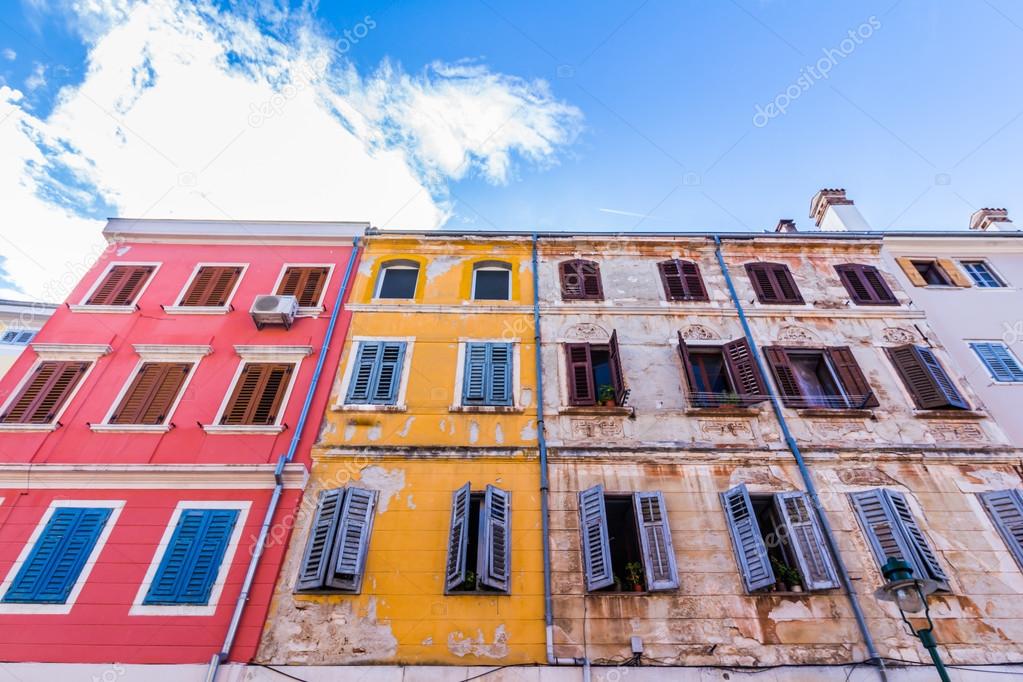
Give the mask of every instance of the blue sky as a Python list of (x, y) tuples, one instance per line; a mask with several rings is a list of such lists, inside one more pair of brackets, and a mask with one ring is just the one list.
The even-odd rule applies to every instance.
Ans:
[[(964, 228), (974, 209), (995, 205), (1019, 214), (1023, 140), (1023, 7), (1008, 0), (823, 3), (806, 0), (722, 0), (718, 2), (338, 2), (246, 5), (115, 0), (21, 0), (0, 8), (0, 86), (15, 114), (0, 122), (0, 144), (18, 144), (20, 169), (0, 170), (0, 194), (32, 189), (26, 218), (47, 221), (45, 210), (61, 212), (60, 234), (94, 231), (103, 212), (204, 217), (362, 219), (397, 227), (650, 230), (764, 230), (784, 216), (809, 229), (809, 198), (820, 187), (845, 187), (874, 228)], [(6, 232), (5, 277), (23, 290), (54, 279), (53, 268), (32, 250), (39, 246)], [(273, 161), (257, 182), (247, 177), (266, 148)], [(267, 199), (268, 187), (279, 187), (296, 201)], [(264, 105), (258, 126), (235, 123)], [(327, 45), (330, 63), (315, 62)], [(10, 143), (3, 128), (21, 131)]]

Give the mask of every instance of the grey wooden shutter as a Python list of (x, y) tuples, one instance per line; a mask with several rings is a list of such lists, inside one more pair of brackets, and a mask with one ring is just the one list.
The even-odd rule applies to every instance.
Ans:
[(512, 386), (512, 375), (513, 371), (512, 356), (512, 345), (507, 343), (492, 343), (487, 346), (488, 355), (487, 374), (488, 385), (486, 398), (489, 405), (502, 406), (511, 406), (513, 401)]
[(478, 571), (481, 584), (507, 593), (510, 587), (511, 553), (510, 516), (510, 493), (494, 486), (487, 484), (480, 522), (480, 536), (478, 558)]
[(840, 587), (831, 555), (825, 543), (823, 533), (809, 495), (800, 492), (776, 493), (774, 500), (778, 512), (785, 525), (789, 545), (796, 557), (807, 590), (820, 590)]
[(933, 353), (929, 348), (913, 345), (906, 345), (885, 349), (892, 363), (918, 408), (923, 409), (949, 408), (969, 409), (969, 405), (958, 391), (951, 379)]
[(616, 330), (612, 332), (609, 342), (609, 364), (611, 380), (615, 395), (615, 404), (623, 407), (626, 403), (628, 398), (628, 391), (625, 386), (624, 375), (621, 363), (621, 357), (617, 334)]
[(873, 392), (869, 383), (859, 366), (850, 348), (843, 346), (827, 348), (826, 352), (851, 403), (849, 407), (860, 408), (877, 407), (879, 403)]
[(394, 404), (397, 399), (402, 368), (402, 363), (405, 350), (405, 342), (384, 342), (382, 346), (381, 356), (377, 368), (372, 396), (372, 402), (376, 404)]
[(805, 407), (802, 391), (785, 349), (781, 347), (765, 347), (763, 351), (773, 374), (778, 391), (784, 404), (789, 407)]
[(378, 342), (364, 342), (359, 343), (357, 355), (350, 380), (346, 402), (351, 403), (365, 403), (369, 401), (371, 385), (377, 360), (380, 353), (382, 344)]
[(980, 498), (987, 511), (1010, 551), (1019, 565), (1023, 569), (1023, 494), (1018, 490), (1003, 490), (981, 493)]
[(915, 576), (934, 580), (947, 590), (947, 578), (927, 540), (913, 517), (905, 498), (901, 493), (880, 489), (875, 489), (851, 494), (852, 501), (879, 566), (883, 566), (889, 557), (901, 559), (911, 564)]
[(634, 493), (633, 498), (640, 537), (647, 591), (658, 591), (677, 589), (679, 585), (676, 562), (666, 510), (662, 493), (659, 491)]
[(596, 401), (590, 346), (588, 343), (567, 343), (565, 347), (567, 364), (568, 384), (568, 400), (570, 406), (594, 405)]
[(446, 590), (453, 590), (466, 581), (466, 559), (468, 543), (469, 520), (471, 492), (470, 482), (466, 484), (454, 492), (452, 499), (452, 508), (445, 577), (445, 584)]
[(741, 484), (721, 494), (722, 502), (743, 581), (747, 591), (752, 592), (773, 584), (776, 580), (746, 486)]
[(488, 353), (487, 343), (467, 343), (465, 349), (465, 358), (463, 386), (463, 405), (481, 405), (486, 404), (487, 394)]
[(920, 564), (925, 571), (922, 575), (938, 582), (941, 587), (948, 589), (948, 578), (938, 560), (937, 556), (917, 522), (904, 495), (899, 492), (885, 490), (891, 505), (900, 521), (905, 535)]
[(599, 484), (579, 492), (579, 503), (581, 541), (586, 587), (587, 591), (594, 591), (613, 585), (614, 579), (611, 562), (610, 547), (603, 486)]
[(377, 492), (353, 486), (348, 486), (342, 506), (332, 557), (333, 571), (328, 573), (325, 584), (330, 587), (355, 593), (360, 590), (372, 528)]
[(753, 355), (747, 339), (743, 338), (726, 343), (722, 347), (723, 356), (735, 391), (739, 394), (741, 405), (751, 405), (766, 400), (768, 395), (763, 378)]
[(332, 549), (345, 492), (343, 488), (324, 490), (320, 492), (316, 511), (312, 521), (296, 585), (296, 590), (316, 590), (324, 587), (328, 564), (332, 553)]

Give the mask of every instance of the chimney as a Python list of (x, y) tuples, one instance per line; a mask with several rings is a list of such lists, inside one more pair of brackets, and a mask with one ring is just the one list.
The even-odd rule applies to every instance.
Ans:
[(970, 230), (998, 232), (996, 231), (1015, 231), (1018, 229), (1013, 227), (1012, 223), (1005, 208), (981, 208), (972, 214), (969, 226)]
[(852, 231), (857, 232), (870, 231), (870, 227), (851, 200), (846, 197), (845, 189), (837, 188), (833, 189), (825, 188), (817, 192), (811, 201), (810, 216), (821, 231)]
[(794, 219), (780, 219), (775, 229), (775, 233), (794, 233), (798, 232)]

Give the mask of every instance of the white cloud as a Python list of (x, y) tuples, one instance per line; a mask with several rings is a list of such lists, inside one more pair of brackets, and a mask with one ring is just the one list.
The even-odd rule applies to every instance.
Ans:
[[(360, 40), (373, 40), (371, 19), (334, 43), (305, 16), (273, 15), (287, 41), (265, 34), (253, 18), (183, 1), (142, 3), (113, 0), (68, 0), (61, 7), (75, 17), (89, 48), (86, 75), (79, 85), (62, 89), (51, 114), (43, 121), (29, 113), (18, 90), (0, 87), (0, 136), (0, 183), (9, 213), (0, 230), (4, 273), (29, 295), (53, 299), (67, 294), (51, 286), (97, 241), (101, 218), (113, 213), (130, 217), (164, 217), (367, 220), (380, 227), (432, 228), (443, 224), (450, 214), (444, 184), (476, 173), (492, 183), (505, 183), (513, 176), (516, 158), (540, 167), (556, 162), (557, 151), (574, 139), (582, 119), (578, 110), (553, 98), (545, 84), (496, 73), (479, 64), (435, 64), (415, 76), (388, 62), (370, 75), (359, 75), (343, 57)], [(16, 294), (0, 287), (0, 296)]]
[(17, 53), (12, 49), (8, 47), (3, 49), (1, 55), (2, 53), (3, 58), (9, 61), (14, 61), (17, 57)]
[(24, 84), (26, 89), (31, 92), (47, 84), (46, 75), (46, 66), (38, 62), (35, 62), (31, 73), (25, 80)]

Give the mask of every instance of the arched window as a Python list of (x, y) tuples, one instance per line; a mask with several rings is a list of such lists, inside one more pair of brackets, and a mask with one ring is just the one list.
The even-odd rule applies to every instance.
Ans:
[(415, 297), (420, 267), (417, 262), (409, 260), (392, 260), (382, 264), (377, 280), (374, 299), (411, 299)]
[(510, 300), (511, 292), (511, 264), (500, 261), (482, 261), (474, 265), (473, 272), (471, 296), (472, 300)]

